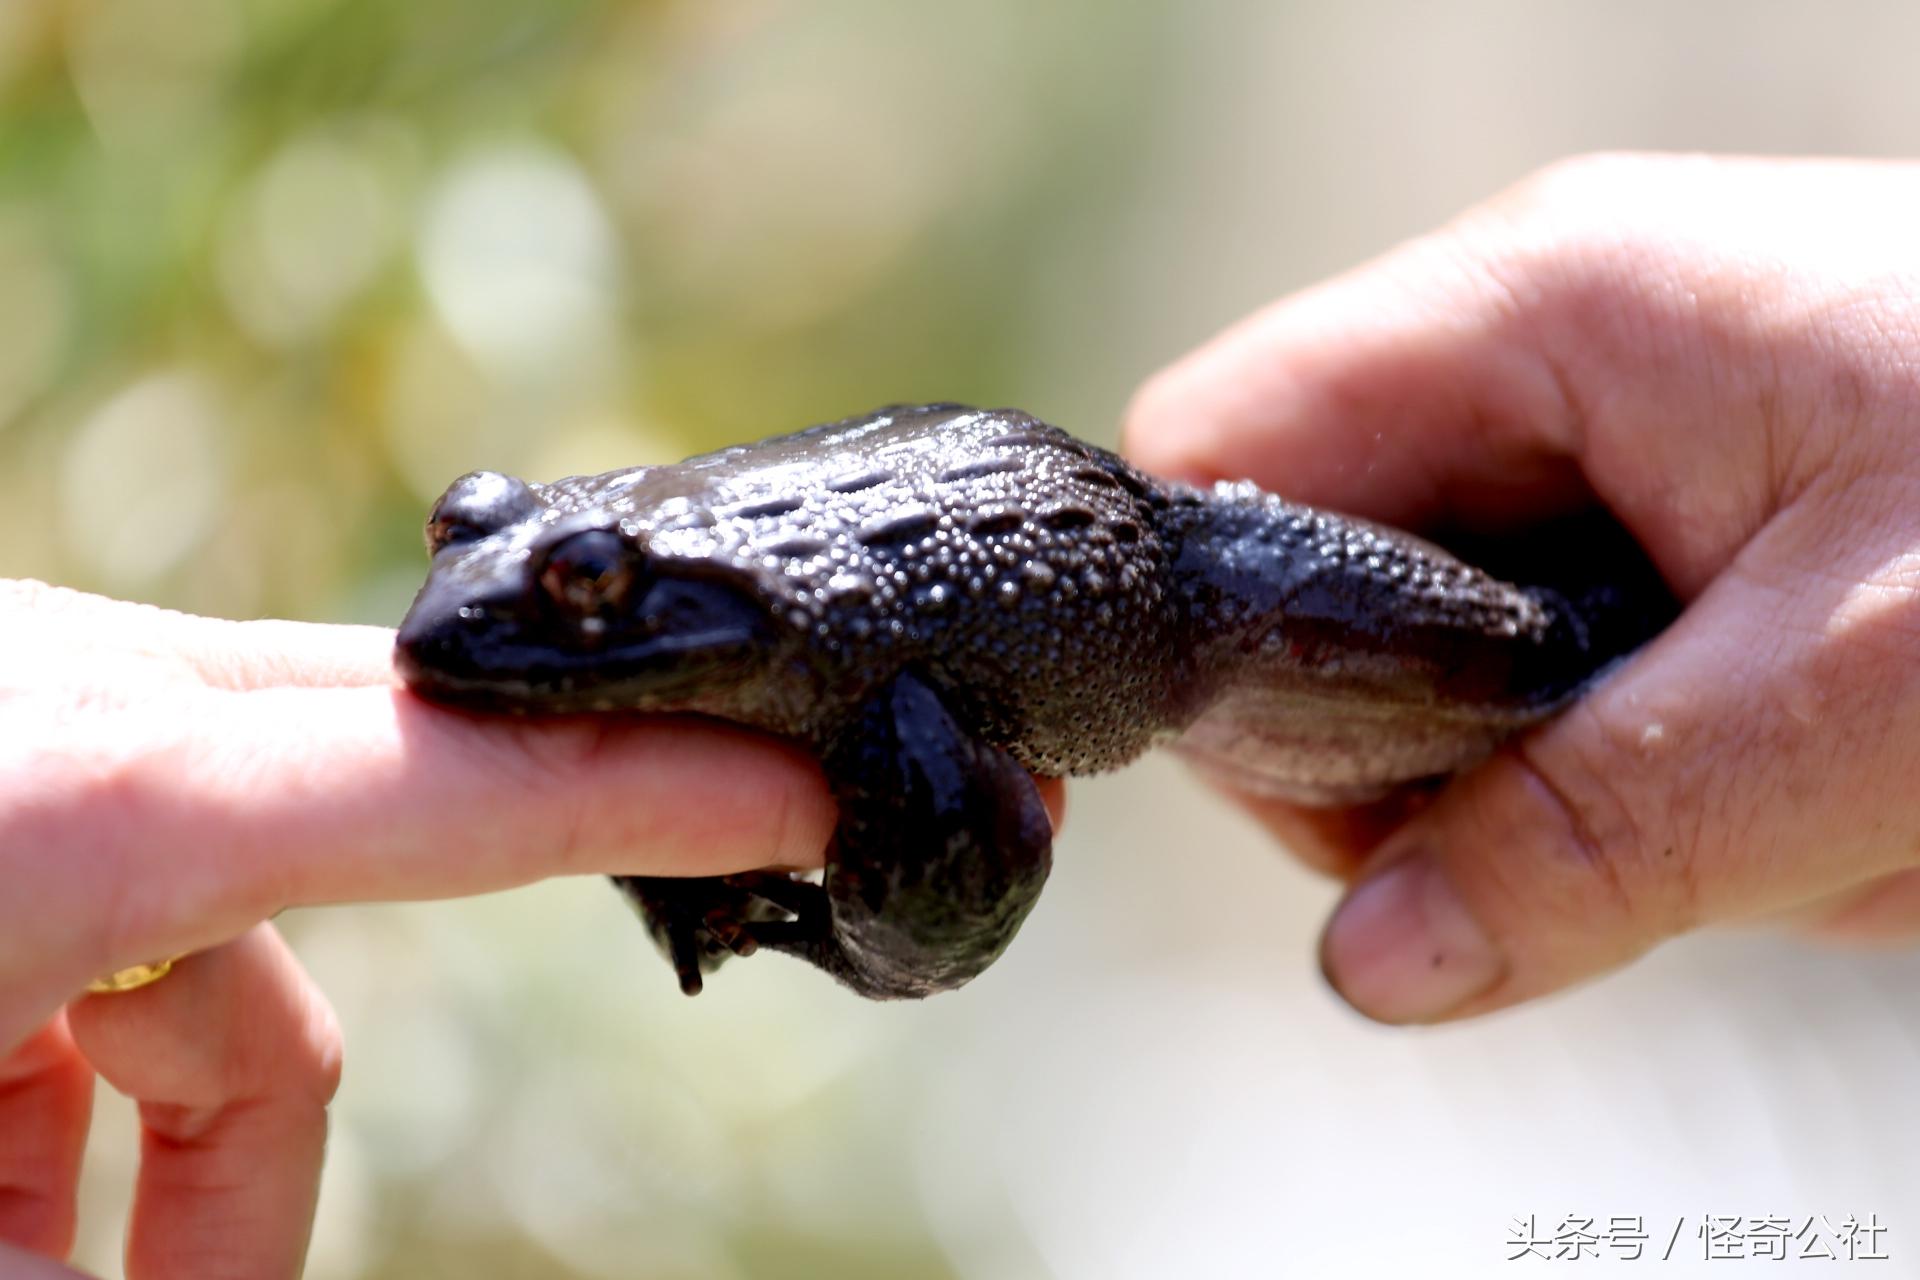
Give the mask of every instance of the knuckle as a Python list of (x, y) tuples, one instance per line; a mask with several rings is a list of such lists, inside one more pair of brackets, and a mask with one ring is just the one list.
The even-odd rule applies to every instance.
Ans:
[(1548, 847), (1557, 857), (1545, 871), (1561, 888), (1555, 896), (1567, 911), (1589, 919), (1599, 911), (1612, 931), (1648, 942), (1683, 931), (1698, 921), (1700, 910), (1695, 840), (1677, 826), (1676, 819), (1701, 812), (1703, 775), (1683, 765), (1663, 772), (1657, 782), (1638, 763), (1645, 727), (1614, 723), (1598, 710), (1574, 711), (1584, 721), (1575, 732), (1550, 733), (1521, 740), (1512, 753), (1534, 793), (1547, 808)]
[(74, 803), (86, 817), (86, 856), (95, 863), (94, 881), (106, 895), (97, 914), (99, 944), (108, 958), (134, 957), (230, 937), (285, 905), (274, 859), (247, 845), (261, 837), (249, 835), (244, 823), (236, 823), (228, 791), (205, 781), (222, 775), (221, 761), (196, 757), (196, 747), (175, 738), (158, 735), (138, 747), (94, 751), (90, 768), (79, 778)]
[[(84, 918), (93, 926), (88, 946), (96, 965), (114, 965), (154, 948), (156, 936), (173, 931), (181, 917), (191, 914), (189, 892), (195, 877), (173, 873), (156, 875), (142, 865), (143, 833), (153, 830), (153, 801), (170, 790), (163, 761), (146, 752), (101, 752), (94, 755), (86, 769), (69, 775), (70, 793), (52, 798), (54, 809), (86, 815), (84, 841), (68, 841), (62, 852), (90, 864), (84, 880), (100, 895)], [(56, 827), (65, 820), (58, 811), (47, 815)]]
[(301, 1111), (325, 1109), (337, 1092), (343, 1075), (343, 1033), (336, 1013), (313, 977), (302, 967), (273, 926), (263, 924), (222, 951), (229, 962), (211, 981), (220, 998), (232, 1006), (224, 1039), (205, 1046), (223, 1065), (205, 1067), (205, 1073), (225, 1079), (225, 1095), (234, 1103), (291, 1105)]
[(1587, 307), (1660, 295), (1682, 265), (1680, 248), (1693, 234), (1671, 209), (1669, 193), (1676, 184), (1689, 183), (1711, 163), (1703, 158), (1623, 152), (1599, 152), (1569, 157), (1542, 168), (1463, 216), (1465, 236), (1493, 263), (1494, 269), (1548, 285), (1577, 312)]
[(1682, 156), (1602, 149), (1561, 158), (1537, 169), (1494, 198), (1493, 203), (1513, 215), (1559, 219), (1597, 208), (1617, 207), (1623, 195), (1643, 188), (1646, 183), (1697, 161)]

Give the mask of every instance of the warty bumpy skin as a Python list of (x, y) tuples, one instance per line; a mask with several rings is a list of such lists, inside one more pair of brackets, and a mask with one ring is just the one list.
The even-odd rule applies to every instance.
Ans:
[(708, 715), (794, 740), (820, 756), (843, 812), (822, 882), (773, 873), (705, 880), (620, 877), (691, 993), (720, 961), (764, 946), (804, 957), (869, 997), (918, 996), (962, 985), (1004, 951), (1044, 881), (1052, 837), (1027, 771), (1058, 776), (1112, 769), (1169, 740), (1244, 787), (1311, 803), (1349, 803), (1472, 765), (1510, 734), (1549, 715), (1671, 617), (1672, 601), (1628, 540), (1589, 521), (1520, 544), (1524, 585), (1507, 582), (1407, 533), (1286, 502), (1243, 483), (1201, 489), (1161, 480), (1020, 411), (903, 405), (674, 463), (532, 485), (491, 472), (456, 480), (428, 522), (433, 568), (401, 630), (396, 661), (412, 689), (439, 702), (520, 714), (669, 711)]

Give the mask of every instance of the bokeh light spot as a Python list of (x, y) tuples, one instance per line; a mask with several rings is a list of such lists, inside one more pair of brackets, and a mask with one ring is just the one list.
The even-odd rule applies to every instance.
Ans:
[(174, 371), (151, 374), (106, 403), (74, 433), (62, 459), (60, 519), (69, 552), (111, 589), (141, 591), (186, 556), (217, 519), (225, 501), (227, 425), (208, 387), (192, 373)]
[(243, 327), (259, 339), (277, 345), (305, 338), (323, 330), (341, 309), (370, 284), (384, 263), (397, 233), (397, 202), (375, 149), (389, 131), (322, 129), (295, 139), (270, 158), (237, 205), (237, 212), (220, 246), (220, 280), (230, 308)]
[(615, 237), (596, 194), (572, 160), (556, 150), (527, 144), (488, 151), (465, 160), (444, 177), (430, 199), (418, 252), (429, 298), (447, 328), (470, 353), (495, 373), (521, 382), (565, 381), (611, 364), (618, 304), (618, 254)]

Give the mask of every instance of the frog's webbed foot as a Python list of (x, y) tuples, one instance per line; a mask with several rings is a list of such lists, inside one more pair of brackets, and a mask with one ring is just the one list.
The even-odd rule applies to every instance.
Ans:
[(752, 955), (762, 941), (755, 931), (770, 926), (807, 923), (820, 934), (826, 933), (827, 905), (822, 887), (780, 872), (758, 871), (720, 877), (685, 878), (618, 876), (612, 878), (636, 905), (654, 938), (675, 969), (683, 993), (696, 996), (702, 990), (704, 974), (712, 972), (729, 957)]

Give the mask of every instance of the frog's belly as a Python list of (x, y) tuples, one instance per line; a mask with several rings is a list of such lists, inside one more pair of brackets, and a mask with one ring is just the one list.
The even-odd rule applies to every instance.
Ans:
[(1485, 758), (1504, 737), (1544, 717), (1548, 710), (1464, 710), (1319, 696), (1296, 689), (1251, 687), (1233, 690), (1195, 721), (1175, 743), (1175, 749), (1247, 792), (1318, 806), (1355, 804), (1380, 797), (1401, 784), (1459, 771)]
[(1102, 705), (1100, 714), (1046, 715), (1052, 708), (1024, 719), (1018, 732), (1007, 735), (1010, 753), (1022, 766), (1040, 775), (1058, 777), (1097, 774), (1122, 767), (1172, 737), (1163, 707), (1145, 698), (1117, 699)]

